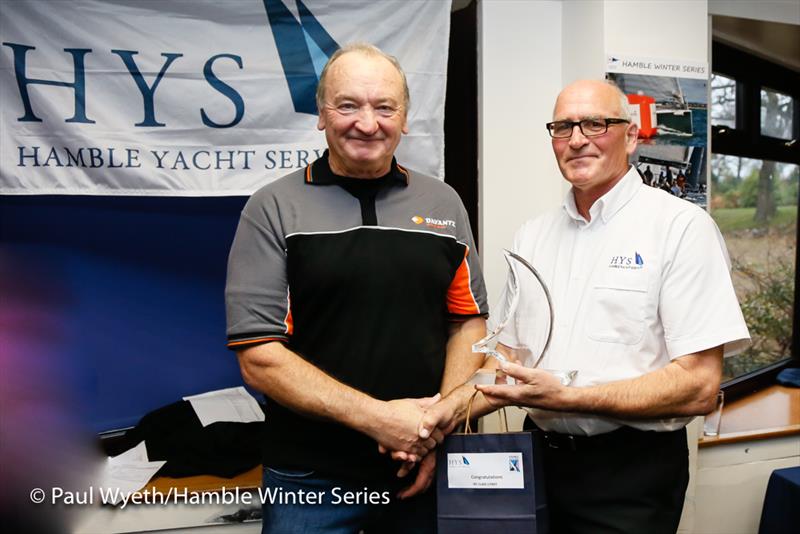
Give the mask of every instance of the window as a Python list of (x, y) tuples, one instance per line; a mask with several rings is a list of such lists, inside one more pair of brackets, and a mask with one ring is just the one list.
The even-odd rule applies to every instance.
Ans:
[(789, 96), (776, 91), (761, 88), (760, 122), (761, 126), (760, 130), (762, 135), (788, 140), (792, 139), (793, 121), (793, 99)]
[(725, 239), (731, 259), (733, 280), (752, 339), (752, 346), (746, 351), (724, 361), (723, 380), (729, 380), (785, 359), (791, 353), (797, 246), (798, 188), (800, 181), (800, 165), (722, 155), (713, 155), (712, 160), (711, 212)]
[(725, 126), (732, 128), (736, 128), (736, 80), (717, 74), (712, 74), (711, 81), (711, 121), (712, 125)]
[(727, 395), (743, 394), (770, 382), (781, 367), (791, 364), (797, 367), (800, 354), (800, 314), (795, 304), (800, 302), (798, 276), (798, 206), (800, 174), (800, 152), (796, 144), (800, 119), (795, 101), (800, 97), (800, 73), (715, 40), (712, 44), (713, 74), (711, 82), (711, 140), (712, 154), (710, 159), (709, 210), (724, 236), (731, 258), (733, 280), (753, 342), (748, 350), (724, 361), (723, 379)]

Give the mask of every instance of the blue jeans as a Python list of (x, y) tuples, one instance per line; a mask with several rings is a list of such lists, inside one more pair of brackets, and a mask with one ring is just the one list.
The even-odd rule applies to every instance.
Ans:
[(261, 492), (263, 504), (262, 534), (356, 534), (360, 532), (367, 534), (434, 534), (436, 530), (435, 488), (411, 499), (401, 500), (394, 498), (400, 488), (413, 482), (411, 475), (406, 479), (384, 483), (368, 483), (315, 476), (315, 472), (265, 467)]

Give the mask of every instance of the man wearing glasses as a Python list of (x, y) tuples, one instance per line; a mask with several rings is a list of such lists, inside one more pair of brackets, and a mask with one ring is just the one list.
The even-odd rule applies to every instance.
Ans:
[[(477, 386), (491, 404), (530, 406), (530, 419), (545, 433), (545, 481), (553, 533), (676, 532), (689, 476), (686, 425), (692, 417), (712, 411), (720, 384), (722, 356), (742, 349), (750, 339), (730, 280), (728, 255), (719, 230), (706, 212), (690, 203), (644, 185), (635, 169), (627, 162), (637, 145), (637, 128), (628, 114), (625, 95), (614, 85), (601, 81), (580, 81), (566, 87), (557, 98), (553, 122), (546, 124), (562, 176), (573, 186), (561, 208), (526, 223), (516, 235), (514, 250), (534, 264), (551, 290), (555, 321), (551, 341), (540, 368), (579, 370), (573, 384), (564, 387), (551, 373), (510, 363), (500, 365), (518, 381), (516, 385)], [(537, 326), (511, 321), (516, 327), (502, 331), (500, 348), (521, 346), (519, 330)]]

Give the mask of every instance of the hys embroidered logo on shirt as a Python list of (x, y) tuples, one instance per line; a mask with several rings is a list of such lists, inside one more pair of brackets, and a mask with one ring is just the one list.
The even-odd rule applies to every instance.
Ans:
[(611, 257), (608, 267), (610, 268), (623, 269), (642, 269), (644, 265), (644, 261), (642, 257), (638, 252), (634, 252), (634, 256), (628, 256), (620, 255)]

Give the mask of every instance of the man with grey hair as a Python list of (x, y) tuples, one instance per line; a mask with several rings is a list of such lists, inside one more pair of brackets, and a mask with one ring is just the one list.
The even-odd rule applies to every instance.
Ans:
[[(337, 51), (325, 66), (318, 91), (319, 129), (324, 130), (328, 149), (319, 160), (258, 190), (245, 205), (230, 254), (226, 291), (228, 347), (236, 351), (245, 383), (265, 394), (267, 405), (263, 446), (264, 478), (263, 533), (435, 532), (436, 513), (432, 492), (423, 493), (435, 463), (434, 448), (452, 426), (427, 430), (420, 425), (426, 409), (445, 395), (446, 407), (466, 406), (472, 389), (461, 385), (484, 361), (470, 347), (485, 334), (486, 293), (467, 215), (456, 193), (441, 181), (400, 166), (393, 156), (403, 133), (407, 133), (408, 87), (397, 61), (369, 44), (354, 44)], [(420, 461), (420, 472), (409, 489), (395, 474)]]
[(405, 73), (396, 57), (384, 52), (377, 47), (369, 43), (363, 42), (354, 42), (345, 45), (334, 52), (322, 70), (316, 92), (316, 101), (318, 110), (324, 109), (326, 101), (325, 96), (326, 86), (326, 82), (330, 68), (342, 55), (349, 53), (356, 52), (368, 57), (377, 58), (382, 58), (389, 62), (396, 70), (402, 80), (403, 106), (406, 116), (410, 105), (410, 93)]
[[(568, 85), (558, 97), (548, 130), (560, 171), (572, 187), (561, 207), (526, 223), (516, 234), (514, 250), (533, 264), (551, 290), (555, 319), (550, 344), (540, 365), (541, 369), (578, 370), (573, 384), (564, 386), (552, 373), (511, 363), (500, 365), (517, 383), (513, 385), (476, 386), (493, 406), (514, 405), (529, 407), (530, 419), (544, 434), (545, 483), (552, 529), (556, 533), (676, 532), (689, 477), (686, 426), (691, 417), (713, 410), (720, 384), (723, 353), (731, 354), (745, 347), (749, 336), (732, 285), (726, 248), (716, 225), (704, 210), (644, 184), (628, 160), (637, 145), (637, 127), (627, 114), (626, 99), (618, 88), (604, 81), (584, 80)], [(513, 358), (515, 348), (523, 347), (529, 330), (538, 327), (521, 319), (527, 304), (520, 299), (516, 317), (509, 321), (499, 340), (501, 350)]]

